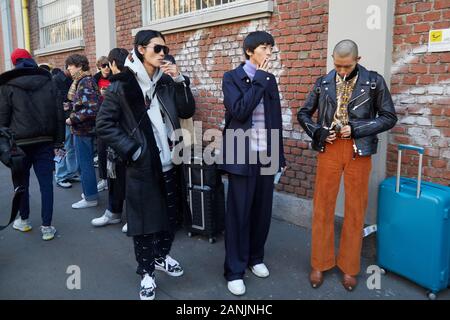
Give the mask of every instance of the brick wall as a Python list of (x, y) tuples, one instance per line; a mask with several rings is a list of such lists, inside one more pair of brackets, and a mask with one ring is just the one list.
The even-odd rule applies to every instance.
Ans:
[[(95, 34), (93, 1), (89, 0), (82, 0), (83, 24), (84, 41), (85, 45), (84, 50), (77, 50), (37, 57), (36, 58), (37, 63), (51, 63), (54, 67), (63, 68), (67, 57), (72, 54), (76, 53), (86, 55), (89, 60), (92, 74), (93, 73), (97, 72), (95, 64), (96, 62)], [(39, 35), (38, 15), (37, 6), (37, 1), (30, 1), (30, 10), (29, 8), (30, 20), (31, 44), (32, 51), (39, 49), (40, 44)]]
[(131, 31), (132, 29), (142, 27), (142, 23), (141, 10), (137, 9), (141, 7), (141, 0), (116, 0), (116, 30), (117, 46), (123, 48), (131, 50), (133, 42), (133, 37)]
[[(393, 66), (392, 91), (397, 111), (399, 115), (399, 124), (392, 130), (389, 141), (387, 165), (388, 175), (394, 175), (396, 171), (397, 152), (396, 145), (400, 143), (404, 143), (422, 146), (426, 149), (424, 160), (424, 179), (446, 185), (450, 184), (450, 77), (449, 72), (450, 52), (434, 53), (427, 53), (428, 34), (430, 29), (450, 28), (450, 4), (448, 0), (425, 1), (397, 0), (395, 13)], [(408, 151), (402, 162), (409, 164), (403, 166), (403, 174), (413, 176), (417, 174), (418, 157)]]

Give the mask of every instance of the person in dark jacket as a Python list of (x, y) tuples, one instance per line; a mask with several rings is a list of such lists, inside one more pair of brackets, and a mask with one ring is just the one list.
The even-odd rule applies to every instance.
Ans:
[(72, 205), (72, 209), (80, 209), (98, 206), (98, 196), (96, 176), (93, 160), (94, 154), (95, 125), (96, 117), (99, 108), (100, 94), (97, 84), (89, 72), (89, 63), (87, 58), (82, 55), (75, 54), (70, 56), (65, 60), (72, 77), (73, 81), (68, 93), (68, 108), (71, 112), (66, 124), (70, 126), (74, 135), (74, 144), (81, 177), (81, 181), (83, 192), (82, 199)]
[(63, 147), (64, 138), (64, 123), (62, 102), (55, 99), (57, 92), (50, 73), (38, 67), (36, 63), (26, 49), (16, 49), (12, 52), (11, 59), (15, 69), (4, 73), (0, 76), (0, 127), (7, 127), (14, 133), (17, 144), (25, 153), (23, 181), (26, 191), (21, 201), (20, 210), (20, 218), (15, 221), (13, 225), (14, 229), (24, 232), (30, 231), (32, 227), (28, 220), (30, 212), (29, 195), (29, 180), (31, 167), (33, 167), (39, 182), (42, 207), (41, 211), (42, 223), (41, 230), (43, 240), (52, 240), (57, 230), (52, 226), (53, 206), (53, 187), (52, 180), (54, 165), (54, 152)]
[[(102, 227), (107, 225), (120, 223), (122, 220), (123, 205), (125, 200), (125, 185), (126, 167), (124, 162), (117, 156), (116, 152), (105, 144), (105, 150), (107, 153), (107, 163), (109, 162), (107, 173), (108, 193), (108, 207), (102, 216), (91, 221), (91, 224), (96, 227)], [(115, 48), (110, 51), (108, 56), (111, 72), (114, 74), (109, 78), (111, 82), (119, 81), (121, 77), (119, 74), (125, 70), (125, 61), (129, 54), (128, 50), (120, 48)], [(126, 225), (124, 227), (126, 230)]]
[[(96, 65), (99, 71), (93, 76), (96, 82), (101, 94), (100, 103), (100, 108), (106, 90), (110, 84), (111, 71), (109, 63), (108, 58), (103, 56), (98, 59)], [(98, 192), (108, 189), (107, 178), (107, 170), (106, 166), (107, 162), (106, 155), (107, 157), (106, 147), (105, 143), (97, 137), (97, 152), (99, 179), (97, 186)]]
[(126, 191), (128, 235), (133, 237), (136, 257), (138, 264), (137, 273), (142, 276), (140, 298), (146, 300), (155, 299), (155, 269), (163, 271), (172, 276), (181, 276), (184, 271), (180, 264), (169, 255), (174, 236), (174, 226), (178, 210), (182, 210), (187, 220), (190, 216), (187, 201), (183, 172), (181, 165), (174, 165), (172, 152), (180, 141), (170, 133), (181, 128), (178, 118), (191, 118), (195, 111), (195, 103), (187, 81), (179, 72), (176, 65), (163, 64), (163, 57), (169, 50), (161, 33), (153, 30), (139, 31), (135, 36), (134, 49), (127, 58), (125, 65), (127, 69), (117, 75), (117, 79), (110, 86), (106, 92), (104, 101), (97, 119), (97, 134), (111, 147), (116, 151), (122, 160), (127, 162)]
[[(244, 41), (243, 51), (247, 60), (235, 69), (224, 74), (223, 81), (224, 104), (226, 109), (222, 151), (223, 163), (219, 167), (227, 173), (229, 182), (225, 220), (225, 244), (226, 252), (224, 268), (229, 291), (236, 295), (243, 295), (246, 290), (243, 280), (246, 268), (250, 268), (257, 277), (265, 278), (269, 276), (269, 271), (264, 262), (264, 247), (270, 227), (275, 174), (286, 167), (283, 149), (281, 105), (276, 79), (270, 71), (269, 62), (275, 42), (272, 36), (268, 32), (258, 31), (249, 34)], [(240, 133), (250, 133), (242, 143), (238, 140)]]
[[(57, 185), (62, 188), (72, 188), (72, 182), (80, 182), (78, 166), (74, 145), (74, 138), (69, 125), (65, 125), (66, 129), (65, 135), (64, 152), (60, 161), (55, 163), (55, 180)], [(58, 99), (63, 101), (65, 119), (70, 118), (70, 113), (67, 95), (73, 81), (69, 71), (67, 69), (56, 71), (53, 68), (52, 73), (54, 72), (53, 79), (57, 89)]]
[[(323, 272), (338, 266), (343, 273), (343, 286), (351, 292), (357, 284), (357, 275), (360, 270), (360, 258), (365, 211), (367, 207), (369, 182), (371, 167), (371, 156), (377, 152), (378, 134), (391, 129), (396, 123), (397, 119), (392, 98), (383, 77), (375, 72), (369, 71), (359, 64), (358, 48), (356, 43), (351, 40), (343, 40), (336, 45), (333, 55), (335, 69), (327, 75), (318, 78), (304, 105), (298, 112), (298, 121), (305, 131), (312, 138), (312, 147), (319, 151), (315, 184), (313, 207), (312, 246), (310, 283), (316, 289), (323, 283)], [(344, 174), (345, 196), (345, 212), (339, 254), (336, 260), (334, 249), (334, 210), (342, 173)], [(316, 110), (319, 115), (316, 122), (311, 119)]]

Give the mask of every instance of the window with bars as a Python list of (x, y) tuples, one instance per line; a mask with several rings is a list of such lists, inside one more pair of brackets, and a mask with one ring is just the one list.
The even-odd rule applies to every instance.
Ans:
[(81, 0), (38, 0), (39, 29), (40, 31), (40, 43), (41, 49), (68, 42), (72, 40), (83, 40), (82, 7)]
[(206, 11), (211, 8), (215, 8), (226, 5), (230, 3), (243, 2), (246, 0), (143, 0), (143, 19), (144, 25), (163, 19), (179, 15), (201, 11)]

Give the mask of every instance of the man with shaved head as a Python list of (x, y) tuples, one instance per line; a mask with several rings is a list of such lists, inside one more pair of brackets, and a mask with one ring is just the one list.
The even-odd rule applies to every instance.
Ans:
[[(342, 285), (351, 292), (357, 285), (357, 276), (360, 271), (360, 260), (365, 212), (367, 207), (369, 178), (371, 169), (371, 156), (377, 152), (378, 134), (392, 128), (397, 122), (394, 106), (389, 90), (382, 76), (373, 71), (369, 71), (358, 63), (360, 59), (357, 44), (351, 40), (342, 40), (335, 47), (333, 52), (334, 70), (318, 79), (297, 116), (300, 124), (312, 140), (312, 148), (319, 151), (313, 203), (312, 249), (310, 282), (314, 289), (323, 284), (324, 272), (337, 266), (343, 273)], [(342, 174), (344, 174), (345, 200), (345, 213), (338, 257), (334, 251), (334, 211)], [(317, 121), (311, 119), (316, 110), (318, 114)]]

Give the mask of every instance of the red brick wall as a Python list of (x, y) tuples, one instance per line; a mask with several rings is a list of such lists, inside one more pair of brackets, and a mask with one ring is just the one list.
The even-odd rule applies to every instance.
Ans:
[[(392, 81), (392, 91), (397, 111), (399, 115), (399, 122), (390, 135), (388, 151), (388, 175), (394, 175), (396, 171), (397, 151), (395, 146), (399, 143), (404, 143), (422, 146), (426, 149), (424, 160), (424, 179), (446, 185), (450, 184), (450, 77), (449, 72), (450, 52), (434, 53), (426, 53), (429, 29), (450, 28), (450, 4), (448, 0), (425, 1), (397, 0), (395, 16), (394, 37), (394, 63)], [(415, 164), (403, 165), (403, 173), (414, 177), (417, 173), (418, 157), (409, 151), (402, 162)]]
[[(73, 51), (37, 57), (36, 58), (37, 63), (50, 63), (55, 67), (62, 68), (64, 67), (66, 58), (72, 54), (76, 53), (86, 55), (89, 60), (92, 74), (93, 73), (97, 72), (96, 65), (95, 28), (94, 24), (93, 1), (87, 0), (82, 0), (83, 24), (83, 28), (85, 48), (82, 50)], [(30, 1), (30, 21), (31, 43), (32, 51), (39, 49), (40, 44), (39, 39), (38, 10), (37, 12), (37, 1)]]
[(130, 50), (132, 49), (133, 39), (132, 35), (131, 30), (142, 26), (141, 7), (141, 0), (116, 0), (116, 30), (117, 46), (123, 48)]

